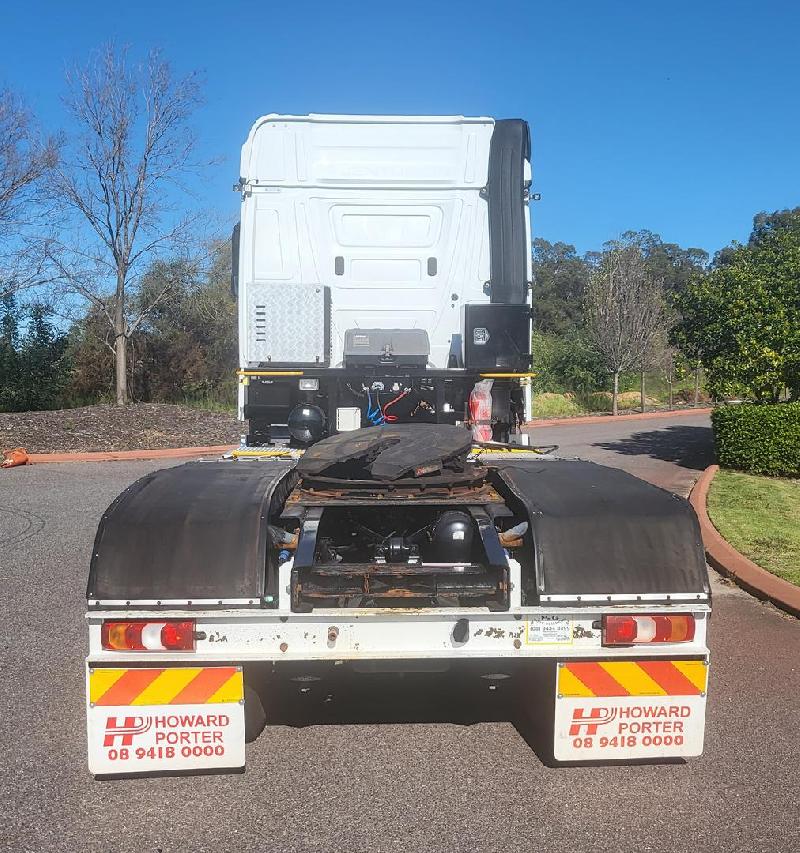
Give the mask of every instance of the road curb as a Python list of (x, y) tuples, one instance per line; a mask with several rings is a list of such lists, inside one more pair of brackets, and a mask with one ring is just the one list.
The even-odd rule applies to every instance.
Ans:
[(707, 510), (707, 498), (709, 489), (715, 475), (719, 469), (719, 465), (711, 465), (703, 472), (692, 490), (689, 499), (699, 519), (706, 554), (709, 564), (719, 572), (735, 580), (737, 584), (758, 598), (770, 601), (778, 607), (795, 616), (800, 616), (800, 588), (768, 572), (741, 554), (722, 537), (709, 518)]
[(29, 464), (36, 464), (70, 462), (93, 462), (116, 461), (149, 460), (183, 458), (192, 458), (201, 456), (220, 455), (236, 448), (237, 444), (223, 446), (208, 446), (184, 448), (164, 448), (145, 450), (72, 453), (29, 454)]
[(708, 415), (714, 410), (710, 407), (703, 408), (691, 408), (619, 415), (615, 417), (611, 415), (596, 415), (535, 420), (526, 422), (524, 426), (528, 428), (573, 425), (579, 425), (655, 419), (683, 416), (689, 414)]

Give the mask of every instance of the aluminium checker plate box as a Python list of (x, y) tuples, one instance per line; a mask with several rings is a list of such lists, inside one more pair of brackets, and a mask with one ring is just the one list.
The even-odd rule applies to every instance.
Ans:
[(249, 364), (328, 366), (330, 346), (330, 289), (320, 284), (288, 284), (283, 282), (251, 283), (247, 289), (247, 344), (246, 359)]

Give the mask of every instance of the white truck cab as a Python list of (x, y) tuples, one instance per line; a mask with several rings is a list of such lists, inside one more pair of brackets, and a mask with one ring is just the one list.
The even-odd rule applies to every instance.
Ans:
[(523, 391), (530, 369), (530, 221), (527, 201), (531, 178), (529, 133), (526, 122), (483, 117), (269, 115), (256, 120), (243, 147), (238, 188), (242, 197), (241, 221), (234, 233), (235, 264), (234, 288), (239, 300), (240, 378), (240, 418), (250, 420), (250, 444), (300, 435), (288, 427), (291, 413), (312, 407), (322, 436), (336, 431), (338, 408), (362, 413), (349, 423), (354, 427), (381, 421), (367, 414), (404, 392), (392, 415), (400, 421), (467, 423), (469, 394), (480, 378), (494, 378), (492, 422), (495, 437), (506, 438), (527, 418)]

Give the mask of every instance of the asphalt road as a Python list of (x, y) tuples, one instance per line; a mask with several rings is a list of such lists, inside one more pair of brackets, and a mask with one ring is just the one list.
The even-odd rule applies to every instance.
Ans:
[[(0, 786), (0, 849), (46, 851), (343, 851), (616, 851), (786, 851), (795, 849), (800, 831), (800, 623), (717, 581), (711, 640), (713, 653), (705, 756), (665, 766), (546, 768), (511, 722), (501, 697), (464, 698), (445, 678), (420, 689), (384, 685), (377, 697), (341, 698), (309, 710), (314, 726), (270, 726), (249, 749), (245, 775), (94, 782), (86, 771), (83, 693), (85, 575), (95, 528), (100, 512), (124, 486), (158, 463), (98, 463), (37, 466), (0, 472), (0, 544), (2, 704)], [(560, 442), (563, 454), (588, 456), (644, 473), (683, 492), (710, 451), (707, 421), (689, 417), (683, 420), (633, 422), (536, 430), (536, 442)]]
[(639, 477), (676, 493), (687, 497), (700, 472), (715, 461), (709, 415), (705, 414), (698, 415), (688, 412), (683, 415), (641, 420), (625, 419), (616, 421), (610, 417), (602, 423), (586, 424), (578, 420), (573, 424), (551, 427), (538, 427), (530, 430), (532, 444), (543, 445), (558, 444), (558, 456), (590, 459), (602, 464), (623, 469)]

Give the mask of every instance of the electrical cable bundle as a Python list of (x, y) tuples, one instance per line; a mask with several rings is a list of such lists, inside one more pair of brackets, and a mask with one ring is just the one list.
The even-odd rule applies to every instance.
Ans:
[(379, 399), (379, 392), (375, 390), (376, 402), (376, 406), (373, 408), (371, 393), (369, 388), (366, 389), (367, 399), (367, 408), (366, 415), (368, 420), (374, 425), (381, 425), (386, 422), (381, 407)]

